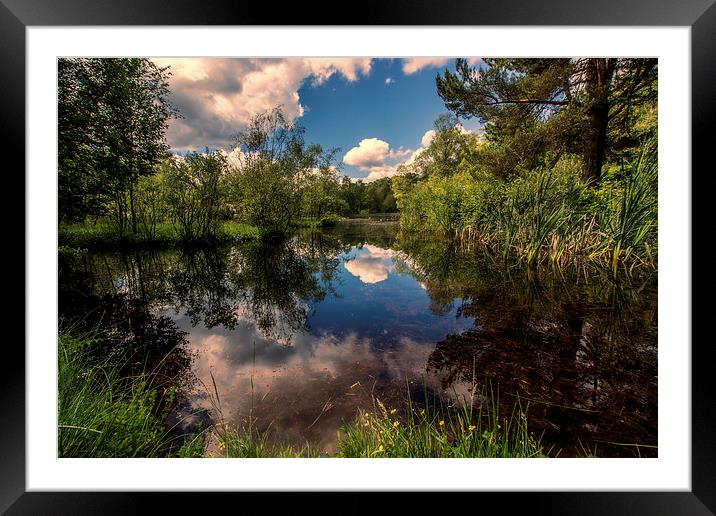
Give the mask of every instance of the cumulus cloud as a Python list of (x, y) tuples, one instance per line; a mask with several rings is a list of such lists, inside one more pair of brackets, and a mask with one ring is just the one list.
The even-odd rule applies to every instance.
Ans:
[[(387, 142), (373, 138), (362, 140), (357, 147), (352, 148), (344, 157), (344, 163), (357, 166), (362, 172), (368, 172), (368, 176), (361, 178), (350, 178), (354, 182), (361, 181), (365, 183), (369, 183), (385, 177), (391, 177), (398, 174), (398, 166), (403, 165), (411, 165), (429, 146), (437, 133), (433, 128), (423, 134), (420, 141), (420, 147), (414, 150), (402, 147), (391, 150)], [(461, 134), (474, 134), (474, 132), (458, 123), (454, 126)], [(478, 135), (478, 141), (484, 141), (484, 134)], [(363, 161), (359, 161), (358, 157), (364, 157)]]
[(443, 67), (447, 65), (451, 59), (447, 57), (418, 57), (414, 58), (407, 58), (403, 59), (403, 63), (402, 69), (405, 74), (409, 75), (417, 72), (424, 68), (431, 67)]
[(432, 129), (426, 132), (421, 139), (421, 146), (424, 147), (428, 147), (432, 141), (436, 133), (436, 131)]
[(354, 178), (354, 182), (360, 180), (365, 183), (369, 183), (385, 177), (390, 177), (394, 176), (397, 172), (397, 166), (385, 165), (378, 167), (371, 167), (369, 173), (366, 177), (362, 178)]
[(235, 148), (228, 152), (224, 150), (220, 151), (225, 158), (230, 168), (240, 168), (244, 161), (244, 157), (247, 155), (238, 148)]
[(363, 172), (368, 172), (367, 176), (363, 178), (352, 178), (353, 181), (371, 182), (384, 177), (394, 176), (397, 162), (413, 154), (414, 150), (401, 147), (397, 149), (391, 149), (389, 143), (374, 137), (364, 139), (359, 142), (358, 146), (352, 148), (343, 156), (343, 163), (356, 167)]
[(395, 268), (393, 261), (394, 251), (367, 244), (363, 248), (356, 252), (356, 256), (352, 259), (345, 262), (344, 267), (353, 275), (359, 278), (363, 283), (370, 284), (378, 283), (387, 279), (390, 272), (393, 272)]
[(377, 166), (381, 166), (385, 161), (389, 155), (390, 147), (388, 143), (377, 138), (367, 138), (360, 141), (358, 146), (350, 149), (343, 157), (343, 162), (348, 165), (366, 168)]
[(393, 78), (389, 77), (388, 76), (385, 80), (385, 84), (390, 84), (395, 83), (395, 80)]
[[(417, 57), (413, 58), (404, 58), (402, 69), (405, 74), (408, 75), (415, 73), (425, 68), (434, 67), (445, 67), (454, 60), (454, 58), (446, 57)], [(475, 57), (467, 58), (468, 63), (473, 66), (480, 62), (482, 58)]]
[(400, 159), (410, 155), (414, 152), (412, 149), (405, 148), (401, 146), (397, 149), (391, 149), (388, 154), (388, 159)]
[(305, 108), (301, 104), (298, 90), (305, 81), (315, 85), (321, 84), (334, 75), (339, 75), (349, 81), (356, 81), (360, 76), (370, 74), (372, 58), (292, 58), (288, 59), (218, 58), (154, 58), (154, 62), (161, 66), (169, 66), (172, 74), (170, 81), (171, 95), (170, 100), (179, 110), (183, 118), (171, 120), (167, 133), (168, 144), (175, 150), (191, 150), (207, 146), (224, 148), (230, 146), (233, 136), (245, 126), (252, 116), (280, 105), (289, 120), (293, 120), (303, 115)]

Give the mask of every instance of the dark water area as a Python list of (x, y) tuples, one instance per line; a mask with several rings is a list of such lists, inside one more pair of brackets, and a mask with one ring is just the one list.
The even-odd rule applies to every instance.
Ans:
[(564, 458), (596, 451), (597, 456), (648, 457), (657, 455), (657, 274), (614, 280), (607, 271), (539, 271), (509, 267), (478, 249), (465, 250), (447, 241), (417, 239), (399, 235), (394, 224), (367, 222), (342, 225), (322, 232), (306, 231), (286, 241), (208, 249), (91, 253), (60, 252), (59, 260), (59, 303), (61, 322), (100, 327), (109, 348), (130, 349), (150, 355), (143, 365), (158, 365), (161, 373), (182, 382), (181, 396), (173, 417), (202, 409), (189, 421), (204, 420), (205, 424), (219, 417), (215, 391), (220, 400), (220, 416), (229, 423), (267, 429), (278, 440), (300, 445), (307, 441), (327, 454), (334, 450), (338, 428), (354, 419), (359, 407), (370, 407), (374, 397), (391, 407), (399, 407), (408, 394), (418, 404), (427, 397), (448, 405), (479, 387), (499, 389), (500, 408), (508, 417), (517, 399), (527, 411), (530, 430), (543, 436), (544, 448)]

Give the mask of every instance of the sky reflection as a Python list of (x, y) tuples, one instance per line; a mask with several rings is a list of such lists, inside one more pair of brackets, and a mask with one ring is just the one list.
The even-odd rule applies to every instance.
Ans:
[[(397, 407), (408, 393), (407, 380), (413, 390), (422, 391), (424, 381), (431, 387), (439, 389), (440, 383), (433, 377), (425, 378), (428, 358), (440, 339), (475, 325), (473, 319), (458, 317), (454, 309), (441, 316), (430, 311), (430, 299), (423, 286), (409, 274), (396, 272), (394, 259), (400, 259), (395, 251), (367, 244), (341, 255), (341, 265), (335, 291), (323, 300), (312, 304), (305, 330), (298, 330), (291, 336), (290, 345), (271, 338), (255, 324), (248, 312), (237, 313), (238, 322), (234, 328), (194, 326), (184, 313), (170, 314), (178, 326), (189, 333), (189, 346), (199, 353), (193, 367), (196, 375), (205, 385), (200, 391), (213, 391), (212, 375), (220, 397), (223, 416), (227, 422), (244, 426), (252, 417), (257, 428), (271, 428), (272, 433), (295, 444), (302, 444), (308, 440), (326, 453), (333, 452), (339, 427), (354, 418), (359, 407), (371, 406), (373, 396)], [(209, 401), (205, 399), (199, 403), (209, 409)]]

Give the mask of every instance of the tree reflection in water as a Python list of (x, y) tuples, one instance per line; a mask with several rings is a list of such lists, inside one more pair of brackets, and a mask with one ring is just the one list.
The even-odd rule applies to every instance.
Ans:
[(483, 269), (485, 261), (460, 259), (460, 252), (435, 249), (432, 243), (402, 242), (402, 247), (414, 262), (413, 272), (425, 286), (434, 303), (440, 306), (461, 298), (460, 316), (475, 318), (475, 328), (458, 335), (449, 335), (437, 344), (426, 367), (440, 377), (444, 391), (474, 380), (498, 387), (508, 417), (514, 400), (529, 404), (530, 427), (537, 432), (544, 431), (544, 442), (569, 457), (597, 448), (598, 455), (626, 455), (655, 456), (657, 441), (657, 412), (656, 287), (654, 278), (625, 278), (615, 281), (608, 275), (593, 271), (587, 280), (576, 272), (517, 270)]
[[(529, 405), (530, 427), (567, 457), (597, 449), (597, 455), (655, 456), (657, 440), (657, 302), (655, 277), (615, 279), (598, 271), (540, 271), (507, 265), (494, 257), (442, 240), (415, 240), (396, 233), (395, 227), (366, 223), (324, 231), (306, 231), (290, 239), (220, 248), (133, 253), (73, 254), (60, 260), (60, 308), (67, 317), (82, 317), (87, 325), (100, 324), (117, 350), (143, 347), (158, 355), (171, 351), (178, 357), (188, 357), (186, 338), (174, 322), (183, 318), (183, 329), (191, 331), (192, 347), (213, 343), (199, 368), (221, 368), (229, 399), (246, 400), (245, 381), (249, 374), (272, 386), (254, 407), (266, 411), (267, 423), (296, 438), (333, 439), (341, 419), (354, 413), (358, 380), (394, 401), (405, 394), (405, 376), (414, 380), (414, 399), (420, 398), (420, 377), (428, 373), (429, 387), (446, 396), (476, 379), (498, 388), (507, 417), (515, 399)], [(190, 377), (190, 362), (179, 359), (174, 374)], [(331, 399), (332, 413), (322, 413), (326, 400)], [(320, 412), (321, 423), (312, 424)]]

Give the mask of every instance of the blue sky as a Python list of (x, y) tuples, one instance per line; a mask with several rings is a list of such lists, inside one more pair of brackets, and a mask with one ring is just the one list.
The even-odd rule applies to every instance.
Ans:
[[(201, 150), (205, 147), (231, 149), (231, 135), (241, 130), (252, 115), (280, 104), (287, 116), (306, 128), (306, 141), (320, 143), (324, 148), (340, 148), (337, 158), (341, 165), (341, 172), (353, 177), (372, 180), (394, 174), (397, 165), (408, 160), (429, 142), (429, 132), (435, 119), (447, 110), (435, 89), (435, 75), (446, 68), (453, 70), (454, 58), (373, 59), (369, 58), (289, 58), (285, 59), (154, 59), (162, 65), (169, 65), (173, 74), (170, 82), (171, 100), (181, 111), (183, 118), (171, 122), (167, 139), (174, 152)], [(466, 130), (478, 131), (479, 125), (476, 120), (461, 121)]]

